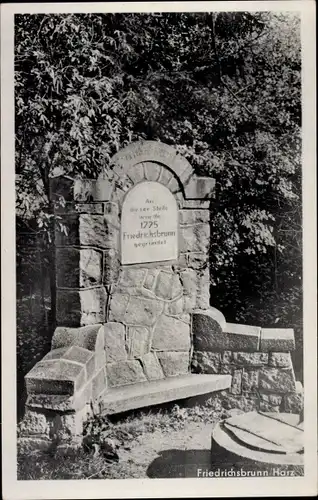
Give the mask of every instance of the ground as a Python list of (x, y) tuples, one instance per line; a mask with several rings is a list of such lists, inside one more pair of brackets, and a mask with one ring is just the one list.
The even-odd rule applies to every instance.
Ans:
[[(221, 419), (229, 415), (227, 411), (208, 401), (203, 405), (197, 405), (189, 407), (185, 404), (143, 410), (120, 417), (115, 421), (97, 418), (88, 423), (84, 449), (48, 453), (40, 452), (18, 453), (18, 479), (101, 479), (198, 477), (201, 471), (212, 470), (216, 471), (232, 469), (232, 463), (227, 462), (227, 457), (218, 460), (211, 453), (211, 435), (214, 425)], [(118, 444), (118, 459), (106, 457), (100, 444), (107, 439)], [(295, 468), (286, 468), (293, 470), (296, 475), (303, 475), (302, 467)], [(285, 473), (286, 467), (280, 469)], [(246, 466), (246, 470), (252, 469)]]

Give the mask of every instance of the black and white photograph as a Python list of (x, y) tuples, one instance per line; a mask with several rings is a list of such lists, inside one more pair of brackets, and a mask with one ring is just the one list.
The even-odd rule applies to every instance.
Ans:
[[(61, 491), (74, 481), (97, 485), (104, 480), (143, 480), (151, 490), (152, 480), (194, 479), (194, 492), (204, 483), (207, 497), (225, 482), (238, 497), (236, 478), (257, 483), (268, 478), (305, 480), (306, 431), (316, 444), (316, 427), (310, 434), (306, 421), (315, 418), (315, 402), (305, 404), (307, 395), (315, 400), (315, 320), (308, 321), (309, 302), (303, 302), (316, 271), (316, 261), (309, 263), (309, 281), (304, 255), (310, 225), (304, 223), (305, 204), (311, 201), (315, 182), (314, 156), (304, 161), (306, 140), (304, 134), (304, 3), (314, 15), (313, 3), (295, 2), (255, 2), (203, 2), (207, 8), (196, 8), (195, 2), (157, 4), (127, 4), (122, 10), (104, 3), (67, 8), (22, 8), (12, 13), (12, 162), (1, 166), (13, 176), (11, 253), (14, 268), (11, 301), (15, 316), (14, 329), (7, 327), (5, 335), (11, 338), (11, 352), (3, 336), (3, 352), (13, 360), (4, 376), (5, 391), (10, 389), (15, 456), (15, 479), (20, 497), (8, 487), (5, 499), (54, 498), (29, 494), (33, 482), (65, 485)], [(308, 468), (308, 492), (314, 494), (316, 487)], [(11, 184), (2, 176), (3, 191)], [(312, 379), (303, 372), (313, 367)], [(278, 492), (280, 483), (273, 483), (273, 491)]]

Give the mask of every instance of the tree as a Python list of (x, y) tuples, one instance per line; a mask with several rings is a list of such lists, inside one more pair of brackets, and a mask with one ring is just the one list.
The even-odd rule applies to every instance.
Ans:
[[(108, 168), (111, 156), (129, 142), (140, 139), (160, 140), (173, 146), (185, 155), (199, 175), (211, 175), (217, 179), (217, 204), (212, 208), (211, 269), (211, 294), (216, 304), (233, 320), (245, 320), (259, 316), (270, 324), (289, 323), (288, 304), (294, 303), (294, 321), (300, 311), (301, 255), (301, 81), (300, 18), (293, 13), (245, 12), (212, 13), (20, 15), (16, 18), (15, 44), (17, 213), (25, 222), (33, 217), (52, 243), (53, 213), (49, 190), (49, 177), (60, 171), (92, 178)], [(285, 294), (281, 310), (277, 311), (277, 299)]]

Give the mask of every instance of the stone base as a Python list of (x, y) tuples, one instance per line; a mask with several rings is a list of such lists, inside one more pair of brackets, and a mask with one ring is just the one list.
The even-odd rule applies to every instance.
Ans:
[(101, 397), (99, 405), (101, 412), (105, 414), (112, 414), (119, 413), (135, 409), (191, 397), (223, 390), (229, 388), (231, 384), (231, 375), (205, 375), (187, 374), (188, 375), (177, 376), (152, 382), (133, 384), (128, 386), (109, 389)]
[[(243, 464), (246, 466), (252, 466), (256, 464), (261, 465), (291, 465), (302, 466), (304, 463), (304, 455), (299, 453), (274, 453), (259, 451), (248, 447), (241, 442), (234, 440), (222, 425), (222, 422), (219, 422), (214, 429), (212, 434), (211, 451), (211, 458), (214, 462), (217, 456), (222, 456), (223, 464), (226, 456), (229, 464)], [(293, 426), (297, 426), (299, 422), (299, 415), (293, 414), (281, 414), (282, 419), (284, 417), (286, 422)]]

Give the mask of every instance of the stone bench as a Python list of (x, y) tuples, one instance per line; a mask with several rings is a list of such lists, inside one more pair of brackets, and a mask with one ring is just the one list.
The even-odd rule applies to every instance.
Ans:
[(155, 405), (219, 391), (227, 389), (231, 386), (231, 375), (207, 375), (188, 374), (186, 375), (178, 376), (167, 378), (161, 380), (124, 386), (107, 390), (101, 397), (99, 405), (101, 413), (109, 414), (113, 414), (139, 408)]

